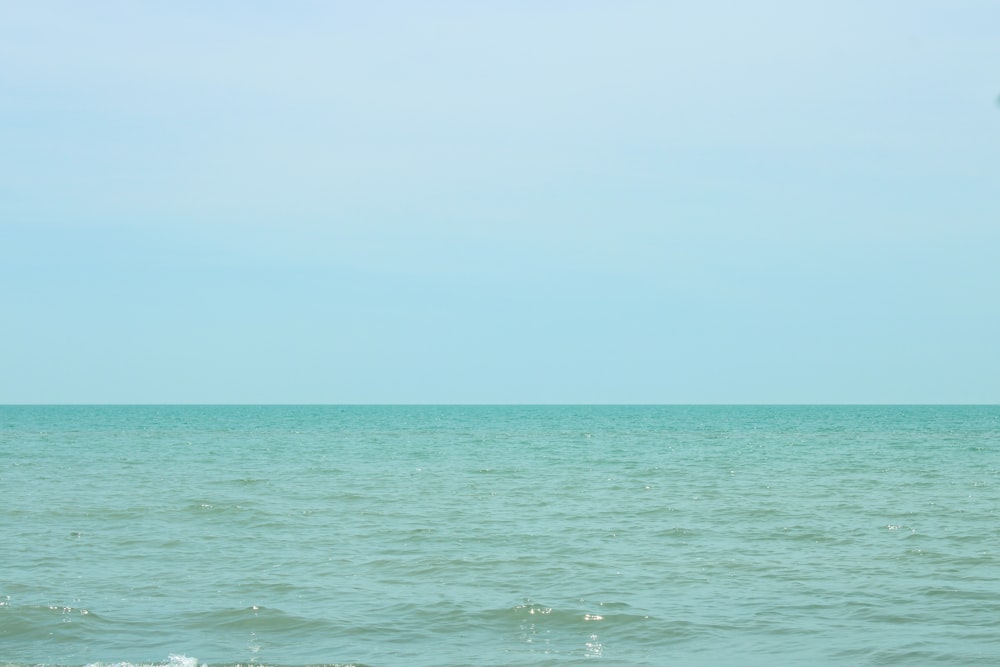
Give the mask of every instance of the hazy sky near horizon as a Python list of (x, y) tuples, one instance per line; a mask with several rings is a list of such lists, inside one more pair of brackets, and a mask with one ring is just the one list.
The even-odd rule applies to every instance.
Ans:
[(1000, 402), (1000, 2), (967, 0), (507, 2), (63, 1), (0, 4), (0, 403), (731, 403)]

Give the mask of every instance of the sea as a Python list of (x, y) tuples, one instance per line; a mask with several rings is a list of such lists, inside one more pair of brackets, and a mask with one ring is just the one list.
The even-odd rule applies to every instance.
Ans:
[(287, 666), (750, 665), (999, 665), (1000, 651), (1000, 406), (6, 406), (0, 407), (0, 666)]

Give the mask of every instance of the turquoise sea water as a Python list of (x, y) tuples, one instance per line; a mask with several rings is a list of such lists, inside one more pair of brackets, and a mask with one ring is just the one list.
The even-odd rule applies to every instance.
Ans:
[(206, 664), (426, 666), (473, 665), (997, 665), (1000, 656), (1000, 407), (333, 407), (52, 407), (0, 406), (0, 665), (157, 664), (184, 667)]

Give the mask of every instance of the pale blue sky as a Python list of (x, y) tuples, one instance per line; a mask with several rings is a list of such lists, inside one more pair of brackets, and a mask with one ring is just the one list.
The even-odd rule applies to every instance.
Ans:
[(0, 3), (0, 403), (647, 403), (1000, 402), (1000, 3), (989, 0), (411, 2), (32, 1)]

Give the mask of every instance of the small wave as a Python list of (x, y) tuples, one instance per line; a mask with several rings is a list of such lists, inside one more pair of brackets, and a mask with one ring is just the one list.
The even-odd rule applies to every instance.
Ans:
[(238, 486), (248, 486), (260, 484), (267, 484), (268, 480), (260, 478), (250, 477), (243, 477), (227, 480), (226, 483)]
[[(242, 630), (262, 632), (289, 632), (325, 634), (335, 630), (335, 624), (327, 618), (311, 618), (288, 613), (279, 609), (255, 605), (242, 609), (225, 609), (191, 614), (184, 619), (183, 624), (189, 628), (212, 627), (221, 630)], [(195, 666), (171, 665), (170, 667), (197, 667)]]
[(528, 600), (521, 604), (509, 608), (486, 610), (478, 614), (480, 621), (492, 623), (505, 622), (545, 624), (553, 626), (574, 627), (599, 623), (603, 626), (620, 626), (631, 623), (649, 621), (650, 617), (643, 614), (629, 612), (627, 604), (614, 602), (587, 604), (575, 607), (553, 607)]
[(40, 632), (45, 624), (55, 618), (60, 619), (64, 622), (69, 622), (73, 619), (95, 623), (103, 620), (99, 615), (86, 608), (57, 605), (36, 605), (14, 606), (8, 599), (0, 600), (0, 608), (11, 616), (5, 618), (4, 630), (9, 634), (16, 632)]

